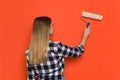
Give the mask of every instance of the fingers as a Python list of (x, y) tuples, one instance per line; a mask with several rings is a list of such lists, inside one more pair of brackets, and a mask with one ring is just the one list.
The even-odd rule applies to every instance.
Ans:
[(90, 30), (90, 25), (88, 27)]

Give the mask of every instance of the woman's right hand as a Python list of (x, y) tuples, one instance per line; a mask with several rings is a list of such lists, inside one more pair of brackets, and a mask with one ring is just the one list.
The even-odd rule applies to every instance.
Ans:
[(86, 38), (90, 35), (90, 25), (89, 27), (85, 27), (84, 33), (83, 37), (87, 37)]
[(81, 43), (81, 45), (85, 46), (87, 39), (90, 34), (90, 24), (87, 28), (86, 26), (84, 32), (83, 37)]

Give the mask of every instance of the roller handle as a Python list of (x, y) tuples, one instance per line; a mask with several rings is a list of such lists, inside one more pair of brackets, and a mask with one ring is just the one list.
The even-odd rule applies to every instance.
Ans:
[(87, 28), (90, 27), (90, 22), (87, 22), (86, 28), (87, 26)]

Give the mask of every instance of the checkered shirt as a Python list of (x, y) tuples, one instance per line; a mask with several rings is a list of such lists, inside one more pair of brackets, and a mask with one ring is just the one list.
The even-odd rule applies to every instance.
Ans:
[(79, 44), (78, 46), (68, 46), (59, 41), (55, 41), (57, 42), (50, 40), (49, 40), (48, 55), (48, 61), (44, 63), (38, 64), (29, 64), (29, 47), (28, 50), (27, 48), (25, 52), (26, 60), (27, 76), (27, 80), (35, 80), (36, 76), (38, 79), (39, 80), (61, 80), (63, 75), (62, 74), (62, 73), (64, 69), (64, 58), (67, 57), (74, 57), (82, 55), (84, 51), (84, 47), (83, 46)]

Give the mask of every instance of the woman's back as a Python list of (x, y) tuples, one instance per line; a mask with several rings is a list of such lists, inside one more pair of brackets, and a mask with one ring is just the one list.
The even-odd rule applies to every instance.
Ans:
[(85, 48), (81, 45), (74, 47), (71, 46), (70, 48), (69, 46), (62, 44), (64, 43), (58, 42), (60, 41), (56, 42), (49, 40), (48, 55), (48, 61), (44, 63), (39, 64), (35, 64), (33, 65), (34, 64), (29, 64), (29, 49), (26, 50), (25, 55), (26, 53), (27, 63), (26, 61), (28, 72), (28, 78), (32, 80), (33, 78), (34, 80), (35, 76), (39, 76), (40, 80), (51, 80), (49, 79), (54, 80), (61, 80), (62, 78), (62, 73), (64, 69), (64, 57), (72, 57), (79, 56), (83, 53), (84, 49)]

